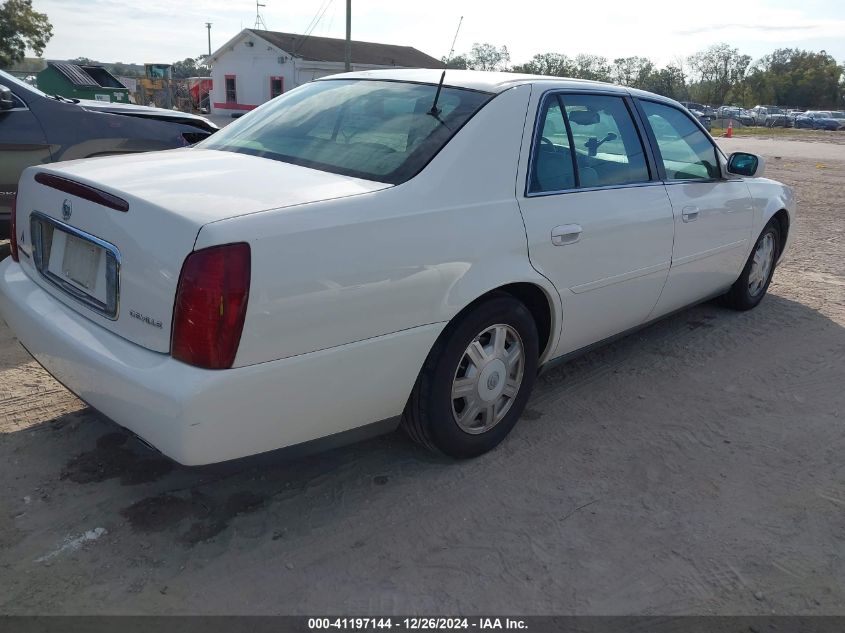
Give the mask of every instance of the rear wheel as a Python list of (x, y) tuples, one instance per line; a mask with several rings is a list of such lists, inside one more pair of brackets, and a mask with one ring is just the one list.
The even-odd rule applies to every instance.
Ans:
[(756, 243), (740, 276), (727, 293), (723, 297), (723, 301), (727, 306), (737, 310), (748, 310), (755, 307), (765, 295), (771, 281), (779, 253), (780, 235), (776, 224), (773, 220), (763, 230)]
[(403, 415), (403, 425), (411, 438), (426, 447), (454, 457), (472, 457), (488, 451), (500, 443), (515, 425), (527, 402), (536, 376), (538, 359), (538, 333), (530, 312), (521, 302), (508, 295), (498, 295), (484, 302), (447, 328), (430, 353), (416, 383)]

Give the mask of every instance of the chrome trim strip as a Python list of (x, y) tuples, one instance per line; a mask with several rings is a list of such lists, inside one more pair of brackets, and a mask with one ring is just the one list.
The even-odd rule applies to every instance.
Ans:
[(631, 271), (617, 275), (578, 285), (568, 288), (574, 293), (579, 294), (644, 276), (657, 272), (667, 270), (671, 267), (671, 262), (667, 261), (647, 267)]
[(690, 263), (694, 261), (712, 256), (731, 250), (745, 246), (749, 240), (744, 239), (732, 243), (724, 244), (715, 248), (672, 260), (672, 267)]
[(530, 198), (564, 194), (579, 193), (595, 191), (611, 190), (632, 188), (658, 186), (664, 185), (661, 181), (649, 181), (647, 182), (641, 182), (621, 184), (590, 187), (576, 188), (552, 191), (536, 192), (527, 193), (525, 197)]
[[(121, 256), (119, 250), (114, 245), (86, 232), (34, 210), (30, 215), (31, 245), (33, 261), (37, 270), (43, 278), (89, 309), (113, 321), (118, 319), (120, 303), (120, 276)], [(94, 244), (104, 250), (107, 258), (106, 263), (107, 301), (105, 305), (47, 270), (47, 262), (42, 261), (43, 245), (43, 237), (42, 232), (44, 223), (51, 225), (53, 229), (57, 229)]]

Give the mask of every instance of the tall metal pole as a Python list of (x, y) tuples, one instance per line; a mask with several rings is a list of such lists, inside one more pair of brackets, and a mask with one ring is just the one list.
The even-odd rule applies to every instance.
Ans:
[(346, 33), (345, 56), (345, 69), (347, 72), (351, 71), (351, 0), (347, 0), (346, 5)]
[(211, 48), (211, 39), (210, 34), (212, 23), (211, 23), (206, 22), (206, 26), (208, 33), (208, 57), (206, 61), (206, 65), (210, 64)]

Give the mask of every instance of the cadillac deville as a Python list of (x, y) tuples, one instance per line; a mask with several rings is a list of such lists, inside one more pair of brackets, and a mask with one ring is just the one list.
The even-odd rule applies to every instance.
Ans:
[(338, 75), (309, 83), (272, 100), (193, 147), (136, 155), (79, 160), (28, 168), (22, 175), (12, 216), (12, 255), (0, 265), (0, 313), (25, 347), (49, 372), (86, 402), (178, 462), (193, 465), (222, 461), (321, 439), (332, 441), (402, 426), (422, 445), (455, 457), (476, 456), (498, 445), (514, 427), (524, 408), (539, 370), (690, 305), (715, 297), (739, 311), (758, 305), (793, 236), (795, 204), (791, 189), (764, 177), (764, 160), (748, 153), (723, 154), (697, 120), (678, 103), (654, 94), (593, 82), (511, 74), (424, 70), (387, 70)]

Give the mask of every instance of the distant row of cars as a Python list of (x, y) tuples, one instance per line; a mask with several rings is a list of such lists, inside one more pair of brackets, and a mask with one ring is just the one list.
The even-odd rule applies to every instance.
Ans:
[(805, 129), (832, 130), (845, 129), (845, 111), (822, 111), (814, 110), (806, 111), (795, 109), (784, 109), (777, 106), (765, 105), (759, 105), (749, 109), (727, 105), (716, 108), (695, 102), (682, 102), (702, 123), (710, 131), (712, 119), (732, 119), (746, 126), (783, 127), (792, 127)]

